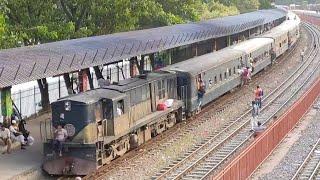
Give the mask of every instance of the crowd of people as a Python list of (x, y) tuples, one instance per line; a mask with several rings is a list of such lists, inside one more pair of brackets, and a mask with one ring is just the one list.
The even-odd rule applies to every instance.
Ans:
[(30, 132), (26, 130), (24, 126), (25, 122), (24, 120), (21, 120), (18, 124), (16, 120), (18, 118), (14, 117), (11, 117), (11, 122), (9, 126), (7, 126), (1, 122), (0, 123), (0, 140), (2, 140), (7, 148), (6, 147), (6, 152), (3, 152), (3, 154), (7, 153), (10, 154), (11, 152), (11, 148), (12, 142), (18, 141), (17, 142), (21, 144), (21, 149), (26, 149), (26, 146), (30, 146), (34, 143), (34, 139), (31, 135), (30, 137)]
[[(264, 128), (260, 122), (258, 121), (258, 117), (260, 114), (260, 110), (262, 107), (262, 99), (264, 95), (263, 89), (258, 85), (254, 91), (253, 89), (254, 95), (255, 93), (255, 98), (251, 103), (252, 108), (251, 113), (252, 116), (251, 121), (251, 131), (257, 132), (258, 131), (262, 131)], [(205, 84), (201, 79), (198, 84), (198, 106), (197, 113), (200, 112), (203, 100), (203, 98), (206, 92), (205, 89), (206, 85)]]
[[(13, 142), (17, 142), (20, 143), (20, 148), (22, 149), (26, 149), (26, 146), (30, 146), (34, 144), (34, 139), (31, 135), (30, 137), (30, 132), (26, 130), (24, 126), (25, 122), (26, 121), (22, 120), (18, 123), (17, 124), (16, 118), (12, 120), (11, 121), (11, 125), (7, 126), (0, 122), (0, 138), (4, 143), (6, 147), (6, 152), (3, 152), (3, 154), (11, 154), (11, 147)], [(59, 153), (59, 156), (63, 156), (62, 155), (63, 146), (68, 136), (68, 132), (64, 129), (62, 124), (59, 124), (54, 132), (54, 137), (52, 142), (52, 146), (54, 153), (57, 149)]]
[(258, 120), (258, 116), (260, 115), (260, 110), (262, 107), (262, 99), (264, 94), (262, 88), (258, 85), (256, 89), (253, 91), (255, 95), (255, 100), (251, 102), (252, 108), (251, 112), (252, 116), (251, 121), (251, 131), (260, 131), (264, 129), (264, 128)]

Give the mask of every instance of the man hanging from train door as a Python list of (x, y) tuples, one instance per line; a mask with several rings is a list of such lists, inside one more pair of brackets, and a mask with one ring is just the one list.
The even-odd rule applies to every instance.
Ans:
[(248, 78), (249, 72), (246, 66), (245, 68), (244, 66), (243, 70), (242, 75), (244, 82), (245, 83), (242, 85), (247, 85), (248, 83)]
[(202, 100), (205, 93), (206, 93), (204, 87), (205, 89), (205, 85), (201, 83), (200, 87), (198, 91), (198, 107), (197, 112), (198, 114), (201, 110)]

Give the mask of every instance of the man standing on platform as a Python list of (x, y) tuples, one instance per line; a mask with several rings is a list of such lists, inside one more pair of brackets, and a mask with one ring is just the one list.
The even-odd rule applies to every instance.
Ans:
[[(10, 130), (7, 128), (1, 123), (0, 124), (0, 139), (4, 141), (4, 142), (7, 147), (7, 151), (6, 151), (9, 155), (11, 152), (11, 143), (12, 145)], [(5, 153), (6, 152), (2, 153), (5, 154)]]

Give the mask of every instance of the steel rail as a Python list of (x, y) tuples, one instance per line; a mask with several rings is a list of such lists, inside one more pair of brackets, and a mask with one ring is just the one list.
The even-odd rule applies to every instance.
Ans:
[[(320, 149), (320, 138), (319, 138), (316, 143), (311, 150), (296, 172), (291, 179), (291, 180), (295, 180), (300, 179), (302, 178), (311, 180), (312, 179), (316, 176), (318, 171), (319, 171), (320, 161), (320, 155), (315, 157), (316, 152), (314, 152), (318, 149)], [(313, 161), (317, 161), (316, 164), (314, 164), (315, 162)]]

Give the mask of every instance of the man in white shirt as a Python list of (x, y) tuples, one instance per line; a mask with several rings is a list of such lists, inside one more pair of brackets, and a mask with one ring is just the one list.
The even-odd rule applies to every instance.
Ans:
[(301, 61), (305, 60), (304, 59), (304, 51), (302, 49), (301, 54)]
[(20, 132), (19, 131), (17, 124), (15, 120), (12, 120), (11, 123), (11, 127), (10, 125), (9, 129), (11, 133), (11, 138), (16, 140), (17, 141), (21, 143), (21, 149), (25, 149), (25, 144), (26, 144), (24, 139), (25, 139), (22, 133)]
[[(1, 123), (0, 124), (0, 139), (4, 141), (5, 145), (7, 145), (7, 153), (10, 154), (11, 152), (11, 143), (12, 145), (10, 130), (7, 128)], [(6, 152), (2, 153), (5, 154), (5, 153)]]
[(63, 126), (59, 124), (57, 128), (54, 133), (54, 140), (52, 146), (53, 144), (53, 150), (55, 150), (56, 145), (58, 145), (59, 155), (60, 156), (62, 156), (62, 151), (63, 145), (65, 141), (68, 136), (68, 134), (66, 130), (62, 127)]
[(122, 109), (118, 107), (117, 108), (117, 112), (118, 116), (121, 116), (123, 113)]

